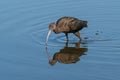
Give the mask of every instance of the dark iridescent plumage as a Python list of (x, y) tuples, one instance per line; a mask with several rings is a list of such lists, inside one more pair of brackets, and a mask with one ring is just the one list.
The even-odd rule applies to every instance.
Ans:
[(58, 19), (56, 23), (55, 25), (55, 23), (51, 23), (49, 26), (49, 31), (46, 39), (46, 43), (47, 43), (49, 35), (50, 35), (50, 31), (52, 30), (57, 34), (62, 32), (63, 34), (64, 32), (68, 41), (68, 33), (73, 33), (74, 34), (81, 40), (80, 34), (79, 31), (83, 29), (85, 27), (87, 27), (87, 21), (79, 20), (78, 18), (70, 17), (63, 17), (59, 19)]

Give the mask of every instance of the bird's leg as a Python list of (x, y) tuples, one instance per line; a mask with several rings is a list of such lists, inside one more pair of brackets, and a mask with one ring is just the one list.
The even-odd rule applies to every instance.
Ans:
[(68, 47), (68, 42), (67, 40), (65, 47)]
[(74, 33), (80, 40), (81, 41), (82, 41), (82, 37), (81, 39), (80, 35), (79, 31)]
[(78, 48), (80, 48), (80, 41), (76, 43), (75, 42), (75, 47)]
[(68, 33), (65, 33), (65, 35), (68, 43)]

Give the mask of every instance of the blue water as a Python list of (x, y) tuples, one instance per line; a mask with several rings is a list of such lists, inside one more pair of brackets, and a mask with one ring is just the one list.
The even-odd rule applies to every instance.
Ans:
[[(120, 26), (119, 28), (120, 20), (120, 0), (91, 0), (93, 1), (87, 0), (50, 0), (1, 0), (0, 3), (0, 80), (66, 80), (64, 79), (73, 80), (119, 80), (120, 78), (120, 34)], [(87, 49), (82, 56), (79, 56), (80, 60), (75, 63), (70, 64), (66, 64), (58, 62), (52, 67), (49, 63), (49, 57), (52, 58), (56, 52), (61, 52), (59, 51), (64, 49), (66, 43), (64, 34), (59, 34), (57, 35), (53, 33), (50, 36), (48, 44), (48, 53), (46, 52), (45, 39), (47, 34), (48, 28), (49, 23), (54, 22), (62, 16), (71, 16), (76, 17), (80, 19), (88, 21), (88, 28), (81, 31), (81, 35), (83, 39), (83, 43), (79, 45), (81, 49), (86, 48)], [(70, 48), (75, 49), (75, 43), (79, 41), (74, 35), (70, 34), (70, 41), (67, 46)]]

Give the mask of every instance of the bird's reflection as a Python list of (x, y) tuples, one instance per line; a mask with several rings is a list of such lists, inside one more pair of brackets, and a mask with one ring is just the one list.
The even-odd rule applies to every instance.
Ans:
[(74, 43), (75, 45), (75, 47), (72, 47), (68, 46), (68, 43), (66, 43), (66, 46), (62, 49), (59, 50), (61, 51), (54, 53), (53, 58), (50, 58), (50, 56), (48, 52), (48, 50), (46, 47), (46, 52), (49, 60), (49, 64), (53, 66), (54, 65), (58, 62), (61, 63), (66, 64), (70, 64), (78, 62), (80, 60), (80, 56), (85, 55), (85, 52), (89, 51), (87, 50), (89, 49), (85, 47), (81, 47), (80, 49), (80, 42)]

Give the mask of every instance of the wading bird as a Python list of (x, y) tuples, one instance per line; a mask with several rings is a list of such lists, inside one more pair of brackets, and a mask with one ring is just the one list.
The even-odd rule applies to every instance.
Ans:
[(48, 39), (52, 31), (56, 33), (56, 34), (60, 33), (64, 33), (66, 37), (66, 38), (68, 42), (68, 33), (72, 33), (76, 35), (81, 41), (82, 39), (80, 36), (80, 35), (79, 31), (83, 29), (85, 27), (87, 27), (87, 21), (79, 20), (78, 18), (70, 17), (63, 17), (59, 19), (58, 19), (56, 23), (50, 23), (49, 28), (49, 29), (46, 39), (46, 46), (48, 42)]

